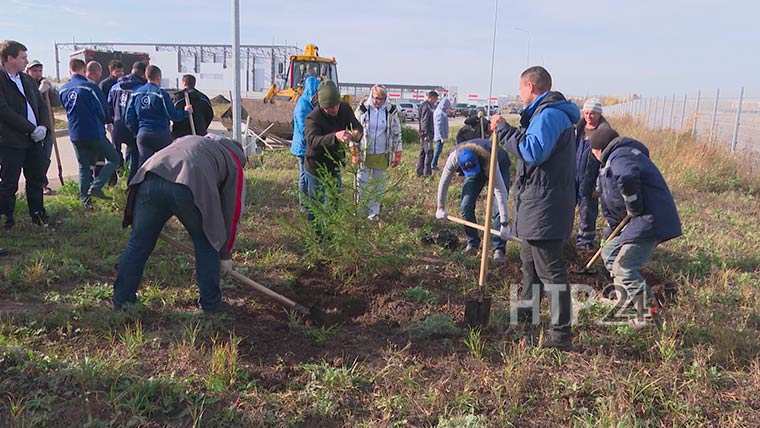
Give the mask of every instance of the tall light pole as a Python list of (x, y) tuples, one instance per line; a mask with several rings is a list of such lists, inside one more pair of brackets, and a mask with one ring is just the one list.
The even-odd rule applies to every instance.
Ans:
[(493, 28), (492, 51), (491, 65), (490, 76), (489, 91), (487, 103), (487, 116), (490, 116), (492, 114), (491, 109), (491, 102), (493, 90), (493, 83), (494, 71), (495, 59), (496, 41), (497, 29), (498, 7), (498, 0), (495, 0), (494, 26)]
[(242, 143), (241, 136), (241, 119), (240, 66), (240, 10), (239, 0), (232, 0), (233, 39), (232, 54), (233, 72), (232, 105), (232, 116), (233, 122), (232, 139)]
[(530, 52), (531, 40), (532, 36), (530, 31), (519, 27), (514, 27), (514, 30), (526, 33), (527, 37), (527, 46), (526, 63), (526, 67), (530, 67)]

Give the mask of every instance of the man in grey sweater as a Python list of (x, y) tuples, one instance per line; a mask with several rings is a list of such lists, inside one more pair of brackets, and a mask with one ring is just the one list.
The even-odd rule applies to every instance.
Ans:
[[(447, 217), (446, 209), (447, 193), (453, 174), (458, 172), (464, 175), (460, 210), (465, 220), (475, 223), (475, 204), (483, 188), (487, 187), (491, 142), (487, 139), (474, 139), (456, 146), (455, 150), (450, 154), (443, 169), (438, 188), (436, 219), (443, 219)], [(494, 182), (494, 194), (496, 201), (493, 211), (493, 222), (500, 225), (500, 236), (493, 238), (494, 258), (496, 262), (505, 262), (505, 243), (510, 237), (507, 206), (508, 196), (510, 161), (506, 152), (502, 148), (497, 148), (497, 159), (498, 167), (495, 171)], [(468, 242), (464, 254), (476, 254), (481, 242), (478, 230), (470, 227), (464, 227)]]
[(246, 159), (242, 146), (238, 142), (210, 134), (206, 136), (188, 136), (177, 139), (170, 145), (152, 156), (138, 171), (130, 183), (123, 225), (133, 225), (130, 239), (120, 259), (118, 272), (114, 287), (113, 305), (117, 309), (136, 302), (136, 295), (146, 262), (154, 247), (164, 225), (174, 214), (191, 236), (195, 249), (196, 273), (200, 296), (200, 306), (204, 311), (215, 312), (221, 308), (220, 272), (227, 272), (232, 269), (231, 254), (243, 205), (245, 185), (243, 170)]

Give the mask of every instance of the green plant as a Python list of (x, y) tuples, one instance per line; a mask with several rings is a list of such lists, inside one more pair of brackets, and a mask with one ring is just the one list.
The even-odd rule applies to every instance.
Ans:
[(402, 126), (402, 142), (404, 145), (408, 145), (416, 143), (419, 143), (419, 132), (415, 129), (411, 127), (407, 126)]
[(304, 333), (314, 344), (318, 346), (322, 346), (327, 343), (330, 339), (336, 335), (338, 331), (338, 325), (330, 325), (332, 326), (309, 327), (305, 328)]
[(206, 385), (209, 390), (216, 392), (224, 391), (234, 384), (238, 377), (238, 361), (239, 357), (238, 350), (238, 346), (241, 340), (235, 336), (231, 336), (227, 342), (219, 343), (215, 338), (213, 341), (209, 369), (206, 379)]
[(476, 328), (472, 328), (468, 330), (467, 335), (464, 340), (464, 343), (472, 356), (478, 360), (482, 360), (484, 355), (485, 343), (481, 335), (480, 329)]
[(416, 286), (405, 290), (404, 293), (404, 297), (409, 300), (417, 303), (426, 304), (434, 304), (437, 300), (434, 294), (430, 291), (420, 286)]
[(408, 330), (408, 332), (412, 338), (419, 339), (441, 338), (448, 337), (455, 337), (461, 335), (462, 333), (461, 329), (456, 326), (453, 320), (449, 315), (443, 314), (432, 314), (424, 320), (413, 325)]
[(141, 321), (137, 320), (133, 325), (127, 325), (119, 336), (120, 340), (127, 350), (130, 355), (135, 355), (145, 343), (145, 339)]

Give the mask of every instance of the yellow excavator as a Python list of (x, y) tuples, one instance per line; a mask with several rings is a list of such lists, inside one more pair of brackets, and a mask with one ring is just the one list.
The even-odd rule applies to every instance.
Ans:
[[(317, 45), (307, 43), (302, 54), (290, 56), (284, 87), (280, 88), (274, 83), (260, 98), (242, 98), (242, 123), (246, 123), (250, 115), (250, 125), (261, 130), (265, 129), (272, 125), (268, 133), (287, 139), (292, 139), (292, 119), (296, 101), (303, 91), (303, 83), (305, 78), (310, 75), (331, 80), (338, 84), (337, 63), (334, 57), (320, 57)], [(222, 116), (223, 123), (230, 129), (232, 111), (230, 107)]]

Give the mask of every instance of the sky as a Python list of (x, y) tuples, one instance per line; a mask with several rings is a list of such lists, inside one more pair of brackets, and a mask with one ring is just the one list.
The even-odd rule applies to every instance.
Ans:
[[(516, 94), (519, 74), (527, 65), (530, 42), (530, 65), (544, 65), (554, 77), (554, 89), (573, 96), (642, 94), (654, 96), (714, 91), (718, 87), (723, 95), (736, 96), (743, 85), (749, 97), (760, 97), (760, 29), (756, 20), (760, 13), (760, 2), (745, 0), (694, 0), (584, 1), (535, 0), (527, 1), (499, 0), (494, 81), (494, 95)], [(336, 57), (341, 81), (444, 85), (459, 87), (459, 93), (488, 93), (495, 0), (435, 1), (241, 0), (241, 42), (245, 44), (317, 44), (322, 55)], [(146, 0), (97, 2), (74, 0), (1, 0), (0, 39), (15, 39), (27, 45), (31, 57), (53, 65), (53, 42), (90, 41), (186, 43), (231, 43), (231, 0)], [(52, 65), (46, 73), (55, 74)]]

